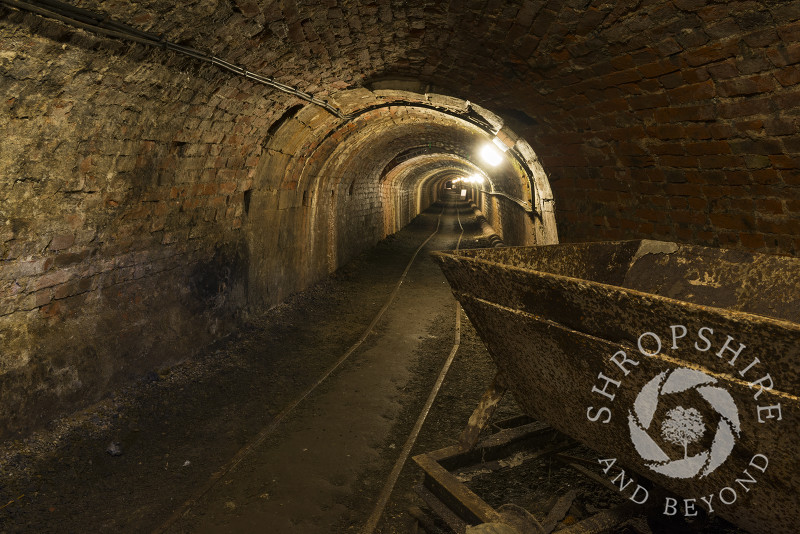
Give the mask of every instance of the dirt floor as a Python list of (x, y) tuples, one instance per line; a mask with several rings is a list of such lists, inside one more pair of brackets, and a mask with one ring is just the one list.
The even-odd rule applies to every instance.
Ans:
[[(266, 312), (252, 315), (237, 334), (210, 347), (205, 355), (170, 369), (159, 369), (107, 400), (20, 441), (6, 443), (0, 450), (0, 532), (268, 532), (360, 532), (453, 344), (456, 304), (443, 277), (426, 252), (456, 247), (462, 222), (465, 232), (462, 247), (488, 246), (488, 240), (464, 205), (459, 218), (451, 208), (440, 217), (441, 206), (432, 208), (399, 233), (387, 238), (324, 281)], [(493, 506), (515, 501), (543, 520), (557, 498), (575, 489), (578, 494), (558, 523), (566, 525), (619, 502), (619, 496), (547, 459), (538, 459), (518, 469), (471, 477), (470, 486)], [(411, 455), (434, 450), (453, 444), (495, 373), (487, 352), (462, 313), (461, 345)], [(419, 525), (408, 509), (426, 506), (413, 490), (422, 478), (418, 467), (408, 461), (375, 532), (390, 533), (415, 532)], [(285, 409), (355, 344), (388, 298), (415, 250), (441, 223), (441, 227), (415, 261), (382, 320), (351, 356), (287, 415)], [(735, 532), (720, 521), (663, 527), (661, 531)], [(495, 420), (520, 415), (512, 398), (504, 398)], [(642, 520), (619, 527), (618, 532), (648, 532)], [(438, 531), (443, 524), (432, 519), (427, 528)], [(282, 419), (272, 432), (265, 432), (279, 415)]]

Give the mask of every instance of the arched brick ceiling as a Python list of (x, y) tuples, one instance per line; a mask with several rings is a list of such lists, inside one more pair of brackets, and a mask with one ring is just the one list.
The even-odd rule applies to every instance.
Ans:
[(468, 160), (453, 154), (443, 153), (434, 153), (414, 157), (392, 168), (385, 180), (386, 186), (401, 189), (411, 189), (415, 187), (431, 190), (431, 195), (444, 187), (444, 181), (450, 181), (480, 173), (481, 169)]
[[(303, 236), (295, 236), (296, 247), (307, 247), (305, 252), (298, 250), (298, 259), (304, 255), (316, 259), (301, 262), (310, 279), (335, 270), (365, 246), (379, 238), (397, 231), (436, 200), (446, 171), (452, 178), (479, 173), (488, 177), (486, 188), (529, 202), (532, 198), (529, 174), (509, 153), (497, 167), (487, 165), (478, 157), (479, 149), (490, 143), (493, 135), (485, 119), (473, 124), (465, 102), (397, 91), (376, 92), (359, 91), (337, 93), (331, 101), (354, 116), (344, 121), (315, 106), (307, 106), (270, 128), (271, 134), (264, 146), (265, 153), (256, 172), (256, 187), (281, 198), (277, 204), (278, 211), (292, 206), (291, 198), (302, 199), (302, 206), (310, 210), (283, 216), (280, 224), (305, 229)], [(524, 209), (517, 208), (504, 216), (516, 228), (543, 227), (531, 221)], [(271, 247), (265, 243), (252, 252), (258, 256)], [(328, 250), (325, 264), (319, 262), (319, 250)], [(268, 211), (276, 206), (268, 202), (260, 208)], [(519, 242), (525, 243), (524, 230)]]
[[(306, 190), (326, 190), (352, 180), (382, 186), (387, 176), (394, 177), (394, 167), (417, 161), (418, 156), (427, 155), (429, 160), (449, 161), (456, 157), (469, 167), (467, 174), (482, 173), (488, 177), (489, 188), (528, 202), (532, 200), (529, 172), (509, 153), (496, 168), (487, 164), (479, 155), (482, 148), (490, 143), (493, 134), (458, 116), (455, 111), (432, 106), (423, 95), (392, 91), (381, 93), (359, 92), (358, 107), (352, 109), (352, 101), (347, 92), (335, 94), (333, 104), (351, 103), (347, 109), (356, 115), (352, 119), (340, 121), (319, 108), (308, 106), (275, 130), (266, 145), (267, 156), (262, 163), (263, 173), (259, 173), (270, 187)], [(417, 184), (403, 180), (403, 190), (412, 190)], [(423, 175), (410, 171), (402, 173), (405, 178)], [(455, 106), (466, 107), (465, 101)]]
[[(311, 283), (416, 214), (412, 197), (393, 198), (391, 225), (385, 220), (378, 176), (397, 155), (418, 145), (423, 123), (438, 129), (443, 154), (468, 156), (461, 126), (439, 120), (429, 107), (405, 123), (378, 109), (346, 124), (294, 97), (172, 52), (91, 34), (0, 5), (0, 240), (0, 333), (8, 350), (0, 358), (0, 433), (24, 426), (27, 415), (97, 397), (126, 377), (176, 359), (174, 339), (147, 340), (119, 315), (169, 324), (199, 345), (223, 331), (227, 315), (196, 315), (211, 301), (222, 312), (253, 303), (271, 305)], [(652, 238), (797, 255), (800, 248), (800, 6), (797, 2), (770, 0), (587, 1), (195, 0), (186, 1), (77, 0), (73, 3), (191, 46), (336, 103), (348, 113), (385, 98), (379, 90), (401, 89), (460, 98), (494, 112), (527, 143), (519, 143), (537, 190), (534, 215), (496, 196), (481, 209), (507, 242), (553, 242), (536, 217), (557, 221), (562, 240)], [(346, 169), (365, 174), (339, 181), (341, 191), (323, 198), (297, 186), (328, 184)], [(408, 173), (401, 197), (427, 176), (421, 169)], [(524, 181), (497, 178), (497, 185), (524, 193)], [(94, 350), (107, 372), (99, 375), (86, 355)], [(26, 398), (24, 390), (42, 386), (42, 400)], [(335, 146), (351, 133), (352, 148)], [(370, 119), (376, 119), (372, 146), (368, 137)]]
[[(334, 0), (319, 2), (235, 0), (206, 2), (77, 2), (84, 7), (98, 9), (178, 42), (186, 43), (321, 96), (386, 78), (413, 80), (434, 91), (473, 101), (497, 112), (532, 145), (552, 180), (563, 235), (567, 238), (645, 236), (794, 253), (800, 250), (797, 227), (800, 144), (795, 114), (799, 105), (800, 13), (797, 3), (771, 0), (722, 2), (699, 0), (602, 2), (598, 1), (362, 2)], [(155, 61), (202, 76), (211, 86), (203, 88), (224, 98), (249, 99), (255, 95), (279, 110), (288, 108), (291, 99), (272, 91), (241, 84), (182, 58), (165, 59), (162, 51), (137, 52)]]

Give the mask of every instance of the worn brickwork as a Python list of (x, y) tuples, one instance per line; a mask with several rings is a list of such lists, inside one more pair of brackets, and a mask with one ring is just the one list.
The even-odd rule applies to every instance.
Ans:
[[(0, 131), (4, 132), (0, 157), (0, 384), (0, 434), (29, 427), (56, 411), (99, 398), (113, 385), (184, 357), (229, 328), (232, 311), (244, 302), (241, 272), (246, 260), (238, 234), (242, 223), (244, 197), (260, 154), (261, 128), (269, 126), (271, 102), (264, 95), (213, 71), (190, 77), (172, 65), (151, 62), (143, 50), (64, 31), (55, 24), (13, 13), (0, 22)], [(148, 324), (166, 326), (146, 336)]]
[[(722, 3), (700, 0), (599, 2), (533, 0), (485, 2), (439, 1), (269, 0), (108, 2), (76, 0), (75, 5), (100, 11), (176, 42), (190, 45), (335, 102), (348, 112), (394, 98), (415, 100), (428, 108), (386, 108), (371, 110), (345, 126), (294, 98), (170, 52), (95, 36), (0, 6), (0, 393), (0, 435), (100, 397), (115, 384), (180, 359), (228, 329), (232, 318), (245, 304), (270, 305), (317, 280), (393, 229), (401, 227), (431, 200), (437, 183), (430, 172), (405, 172), (401, 181), (381, 183), (382, 174), (402, 151), (428, 146), (473, 161), (478, 141), (458, 119), (445, 119), (430, 108), (445, 104), (466, 109), (466, 99), (498, 113), (514, 131), (529, 142), (552, 183), (561, 239), (574, 240), (649, 237), (789, 254), (800, 252), (800, 7), (794, 2), (760, 0)], [(512, 202), (493, 196), (480, 207), (507, 242), (530, 242), (535, 224)], [(530, 201), (530, 192), (510, 168), (497, 172), (497, 189)], [(357, 89), (359, 85), (436, 92), (465, 99), (459, 101)], [(143, 336), (153, 324), (170, 326)]]
[(469, 187), (469, 197), (478, 200), (478, 207), (499, 237), (508, 245), (531, 244), (532, 228), (532, 216), (524, 211), (518, 204), (502, 196), (481, 195), (474, 187)]
[(538, 1), (480, 4), (450, 2), (442, 16), (453, 24), (443, 31), (427, 18), (418, 38), (419, 56), (394, 69), (398, 74), (419, 76), (461, 97), (478, 99), (505, 117), (531, 143), (549, 174), (556, 198), (560, 235), (570, 240), (652, 237), (726, 247), (741, 247), (785, 254), (800, 253), (798, 107), (800, 103), (800, 8), (796, 2), (682, 0), (671, 2), (600, 2)]
[[(472, 148), (488, 139), (482, 131), (446, 114), (412, 106), (388, 104), (400, 101), (404, 104), (424, 100), (423, 95), (381, 94), (360, 90), (336, 94), (334, 103), (359, 116), (342, 125), (325, 112), (311, 106), (285, 117), (264, 145), (264, 156), (256, 174), (250, 211), (245, 227), (251, 260), (249, 285), (252, 301), (270, 305), (324, 277), (385, 236), (400, 229), (434, 201), (438, 181), (432, 180), (427, 166), (408, 165), (409, 158), (423, 154), (439, 163), (460, 153), (463, 161), (474, 156)], [(500, 184), (521, 180), (509, 165), (497, 179)], [(464, 162), (462, 176), (474, 171), (475, 167)]]
[(446, 181), (461, 178), (475, 172), (475, 168), (462, 158), (455, 155), (438, 153), (441, 148), (432, 148), (430, 154), (426, 145), (419, 149), (400, 156), (387, 165), (380, 177), (382, 201), (384, 208), (384, 235), (392, 234), (410, 222), (420, 211), (425, 209), (440, 199)]
[[(654, 237), (791, 254), (798, 252), (798, 125), (797, 121), (800, 8), (792, 1), (717, 2), (702, 0), (621, 2), (534, 0), (507, 2), (412, 2), (383, 0), (369, 3), (334, 0), (323, 2), (253, 2), (190, 2), (179, 9), (164, 1), (113, 6), (112, 13), (176, 40), (186, 41), (313, 92), (328, 93), (337, 89), (392, 77), (421, 80), (442, 92), (481, 103), (497, 111), (534, 147), (553, 183), (562, 237), (570, 240), (630, 237)], [(97, 8), (98, 2), (84, 1), (83, 6)]]

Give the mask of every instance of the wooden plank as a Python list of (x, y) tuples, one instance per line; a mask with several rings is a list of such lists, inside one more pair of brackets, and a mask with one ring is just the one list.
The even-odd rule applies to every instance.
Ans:
[(462, 449), (467, 450), (472, 449), (477, 443), (481, 433), (505, 394), (507, 388), (501, 375), (497, 374), (488, 388), (484, 393), (481, 398), (478, 405), (470, 417), (467, 426), (461, 434), (459, 440)]
[(491, 522), (499, 520), (500, 516), (495, 510), (468, 488), (437, 462), (426, 454), (422, 454), (412, 458), (425, 472), (424, 486), (436, 496), (439, 500), (468, 524), (477, 524)]

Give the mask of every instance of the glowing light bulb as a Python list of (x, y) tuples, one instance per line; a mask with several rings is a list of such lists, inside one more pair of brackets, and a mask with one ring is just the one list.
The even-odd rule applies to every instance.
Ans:
[(485, 162), (492, 166), (496, 166), (500, 164), (503, 160), (501, 153), (492, 145), (488, 144), (484, 145), (480, 151), (480, 155)]

